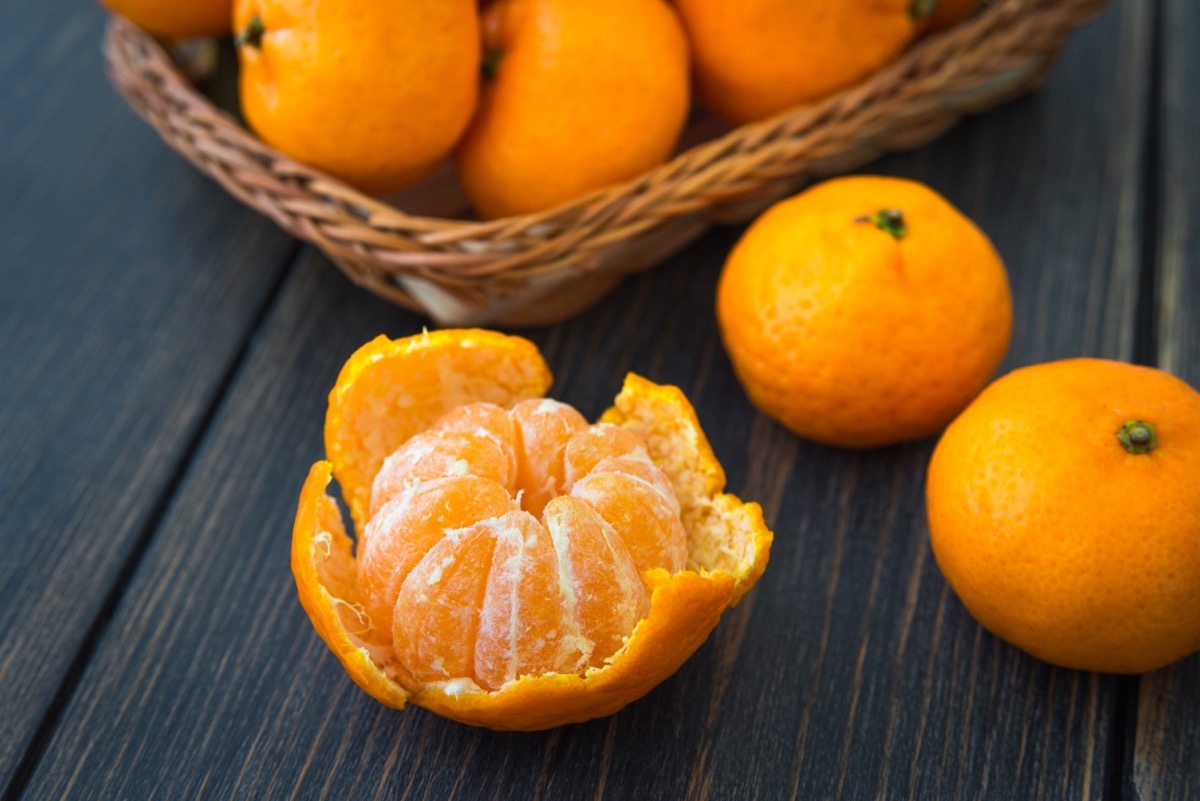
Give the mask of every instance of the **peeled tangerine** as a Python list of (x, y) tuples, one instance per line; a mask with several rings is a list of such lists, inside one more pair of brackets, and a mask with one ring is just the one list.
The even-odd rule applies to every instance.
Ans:
[[(705, 639), (726, 607), (736, 603), (765, 569), (771, 538), (759, 506), (723, 493), (724, 475), (681, 391), (629, 375), (613, 407), (593, 426), (570, 406), (541, 397), (551, 382), (545, 363), (531, 342), (487, 331), (431, 332), (396, 342), (380, 337), (350, 357), (331, 395), (325, 433), (329, 460), (314, 464), (302, 494), (293, 537), (293, 567), (302, 603), (316, 628), (356, 682), (375, 698), (398, 708), (410, 701), (456, 720), (501, 729), (534, 730), (611, 714), (673, 673)], [(358, 531), (357, 560), (335, 504), (324, 492), (332, 474), (337, 476)]]

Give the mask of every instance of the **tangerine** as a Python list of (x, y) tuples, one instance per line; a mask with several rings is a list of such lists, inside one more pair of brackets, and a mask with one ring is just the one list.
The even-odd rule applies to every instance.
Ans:
[(532, 213), (639, 175), (665, 161), (673, 151), (685, 123), (690, 103), (689, 57), (685, 33), (672, 7), (662, 0), (609, 0), (603, 3), (582, 3), (569, 0), (498, 0), (485, 7), (483, 21), (486, 78), (478, 112), (455, 156), (464, 191), (479, 213), (486, 218)]
[[(350, 357), (331, 396), (325, 436), (331, 461), (314, 464), (301, 496), (293, 538), (293, 569), (302, 603), (317, 629), (357, 683), (377, 699), (398, 708), (411, 701), (459, 721), (505, 729), (538, 729), (612, 713), (668, 677), (702, 643), (726, 607), (737, 602), (763, 572), (771, 540), (759, 507), (723, 493), (724, 476), (682, 392), (631, 375), (602, 422), (590, 426), (573, 408), (542, 397), (550, 377), (536, 349), (525, 340), (482, 331), (441, 331), (395, 342), (381, 337)], [(357, 557), (326, 486), (335, 471), (360, 532)]]
[(1159, 668), (1200, 648), (1200, 395), (1183, 381), (1156, 369), (1097, 359), (1073, 359), (1018, 369), (991, 384), (946, 430), (929, 464), (926, 493), (932, 547), (940, 569), (966, 608), (986, 629), (1039, 658), (1068, 668), (1117, 673), (1138, 673)]
[(927, 437), (948, 423), (983, 388), (1006, 354), (1012, 326), (1011, 296), (1003, 262), (986, 236), (941, 196), (917, 182), (894, 178), (852, 177), (827, 181), (772, 207), (751, 225), (729, 255), (717, 289), (717, 315), (722, 336), (737, 376), (754, 404), (797, 434), (828, 444), (846, 447), (872, 447)]
[(450, 152), (464, 130), (476, 106), (479, 64), (477, 7), (473, 0), (406, 0), (384, 3), (362, 0), (325, 3), (290, 0), (235, 0), (233, 17), (240, 66), (239, 87), (242, 109), (249, 124), (266, 143), (286, 154), (373, 195), (391, 191), (426, 174)]
[(738, 125), (767, 117), (797, 105), (817, 100), (856, 83), (897, 57), (918, 34), (931, 4), (928, 0), (874, 0), (870, 2), (813, 0), (676, 0), (676, 6), (688, 32), (693, 52), (693, 65), (699, 98), (709, 111), (729, 123)]

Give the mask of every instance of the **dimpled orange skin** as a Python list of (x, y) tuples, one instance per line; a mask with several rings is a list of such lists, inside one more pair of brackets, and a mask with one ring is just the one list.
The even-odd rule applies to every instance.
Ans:
[(479, 111), (457, 153), (457, 165), (464, 190), (480, 215), (491, 218), (532, 213), (641, 174), (666, 161), (674, 148), (685, 123), (690, 101), (687, 42), (675, 12), (663, 0), (610, 0), (604, 3), (581, 3), (568, 0), (499, 0), (486, 8), (483, 22), (485, 51), (498, 53), (494, 76), (485, 82)]
[(239, 46), (241, 105), (248, 123), (265, 142), (301, 162), (324, 171), (368, 193), (379, 194), (399, 188), (428, 172), (449, 153), (465, 129), (477, 102), (479, 64), (478, 13), (472, 0), (400, 0), (388, 3), (352, 0), (337, 3), (296, 0), (234, 0), (234, 29), (242, 33), (257, 15), (265, 28), (258, 46), (249, 43)]
[(716, 116), (735, 125), (762, 119), (792, 107), (822, 98), (852, 85), (896, 58), (918, 34), (921, 23), (910, 14), (911, 0), (739, 0), (676, 0), (675, 4), (686, 27), (692, 47), (697, 92), (703, 105)]
[[(926, 491), (932, 547), (941, 570), (970, 613), (988, 630), (1039, 658), (1064, 667), (1114, 673), (1138, 673), (1162, 667), (1200, 648), (1200, 394), (1178, 379), (1154, 369), (1095, 359), (1074, 359), (1019, 369), (995, 382), (946, 430), (930, 462)], [(1116, 434), (1130, 420), (1149, 422), (1157, 429), (1158, 446), (1148, 453), (1129, 453)]]
[(232, 0), (100, 0), (102, 5), (155, 35), (178, 39), (183, 39), (204, 36), (218, 36), (228, 34), (231, 29)]
[[(933, 190), (910, 180), (874, 177), (853, 177), (829, 181), (772, 207), (752, 224), (730, 254), (717, 288), (717, 316), (728, 354), (749, 397), (760, 409), (799, 435), (835, 446), (865, 448), (922, 438), (942, 429), (985, 385), (1007, 352), (1012, 326), (1011, 295), (1002, 261), (985, 235)], [(885, 209), (901, 210), (908, 232), (899, 240), (865, 218)]]

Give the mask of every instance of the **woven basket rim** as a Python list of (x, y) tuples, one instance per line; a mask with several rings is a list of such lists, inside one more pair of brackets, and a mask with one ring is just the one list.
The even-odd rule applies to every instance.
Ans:
[(898, 58), (862, 82), (822, 100), (788, 110), (763, 120), (745, 124), (674, 154), (669, 161), (645, 173), (535, 213), (485, 220), (434, 217), (411, 213), (362, 192), (336, 178), (274, 150), (229, 113), (217, 107), (185, 78), (160, 43), (125, 19), (114, 14), (110, 22), (106, 50), (110, 67), (117, 57), (116, 39), (139, 38), (147, 56), (189, 90), (191, 102), (199, 101), (231, 128), (239, 144), (251, 150), (261, 150), (278, 174), (305, 181), (308, 194), (367, 212), (361, 224), (384, 231), (401, 229), (419, 232), (452, 230), (466, 239), (504, 238), (510, 230), (523, 231), (576, 214), (579, 223), (605, 213), (611, 204), (605, 200), (642, 197), (657, 177), (695, 173), (694, 164), (709, 165), (748, 142), (766, 143), (778, 138), (782, 130), (812, 127), (835, 118), (846, 109), (869, 101), (882, 85), (889, 85), (921, 64), (938, 60), (947, 51), (964, 49), (982, 39), (1005, 21), (1041, 9), (1062, 6), (1078, 7), (1089, 15), (1104, 6), (1106, 0), (998, 0), (977, 15), (951, 29), (927, 37), (915, 43)]
[(185, 79), (164, 48), (129, 22), (113, 17), (105, 41), (106, 63), (112, 84), (168, 144), (235, 196), (298, 238), (317, 246), (354, 282), (392, 303), (428, 313), (440, 322), (524, 324), (562, 320), (613, 287), (620, 276), (651, 266), (716, 222), (741, 222), (816, 177), (844, 172), (884, 152), (928, 143), (964, 115), (991, 107), (1032, 89), (1052, 62), (1070, 33), (1105, 7), (1109, 0), (996, 0), (985, 11), (947, 31), (924, 38), (867, 79), (823, 100), (744, 125), (680, 151), (668, 162), (641, 175), (533, 214), (489, 220), (443, 218), (406, 212), (274, 150)]

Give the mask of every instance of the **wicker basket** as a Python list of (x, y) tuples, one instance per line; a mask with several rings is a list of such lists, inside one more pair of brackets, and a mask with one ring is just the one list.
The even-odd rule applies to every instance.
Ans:
[[(201, 94), (186, 80), (156, 40), (118, 17), (110, 21), (105, 50), (111, 80), (136, 111), (150, 122), (168, 143), (240, 199), (270, 217), (290, 233), (319, 247), (358, 284), (403, 307), (424, 311), (441, 325), (532, 325), (566, 319), (599, 298), (627, 274), (653, 265), (718, 222), (742, 222), (816, 177), (850, 169), (891, 150), (914, 147), (932, 140), (963, 115), (989, 108), (1035, 88), (1071, 31), (1103, 9), (1106, 0), (999, 0), (973, 20), (923, 42), (865, 82), (824, 101), (696, 143), (659, 169), (539, 214), (484, 222), (403, 212), (275, 152)], [(701, 140), (712, 125), (698, 118), (683, 141)], [(440, 187), (428, 183), (417, 191), (438, 192)]]

